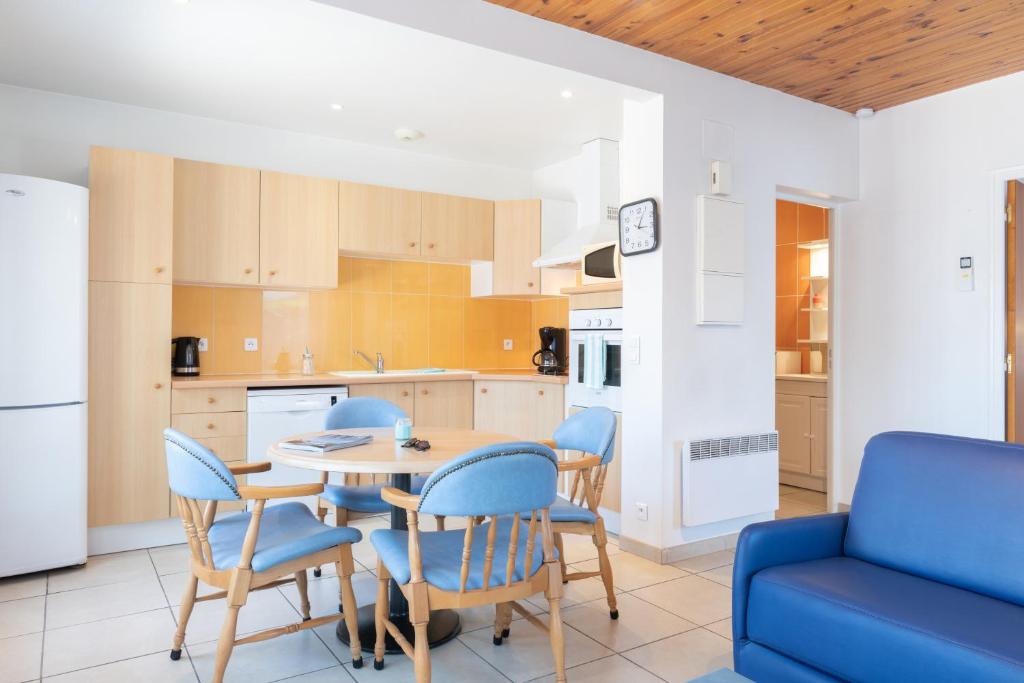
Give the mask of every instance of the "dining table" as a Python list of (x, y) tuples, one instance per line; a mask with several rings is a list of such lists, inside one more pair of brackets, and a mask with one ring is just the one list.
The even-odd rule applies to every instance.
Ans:
[[(411, 492), (412, 475), (430, 473), (463, 454), (482, 447), (521, 440), (511, 436), (478, 430), (453, 428), (418, 428), (414, 430), (415, 439), (429, 441), (430, 448), (422, 451), (403, 446), (404, 440), (395, 440), (395, 430), (391, 428), (357, 428), (314, 432), (290, 436), (268, 447), (268, 458), (277, 464), (320, 472), (368, 475), (388, 475), (390, 486), (405, 492)], [(372, 439), (366, 444), (321, 453), (283, 448), (280, 444), (285, 441), (315, 438), (329, 434), (371, 435)], [(445, 643), (458, 635), (461, 629), (460, 617), (455, 610), (444, 609), (431, 611), (427, 637), (432, 647)], [(408, 602), (393, 578), (389, 587), (389, 618), (411, 644), (415, 641), (414, 629), (409, 620)], [(374, 603), (358, 609), (359, 639), (364, 652), (373, 652), (376, 636)], [(390, 529), (407, 531), (406, 510), (392, 506), (390, 513)], [(343, 621), (338, 623), (336, 635), (344, 644), (349, 644), (349, 635)], [(386, 653), (397, 653), (403, 651), (389, 634), (386, 643)]]

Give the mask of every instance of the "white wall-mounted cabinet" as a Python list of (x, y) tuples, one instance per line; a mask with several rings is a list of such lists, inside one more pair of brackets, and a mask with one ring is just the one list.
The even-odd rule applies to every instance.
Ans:
[(744, 204), (719, 197), (702, 195), (697, 198), (697, 308), (698, 324), (738, 324), (743, 323), (745, 255), (745, 219)]

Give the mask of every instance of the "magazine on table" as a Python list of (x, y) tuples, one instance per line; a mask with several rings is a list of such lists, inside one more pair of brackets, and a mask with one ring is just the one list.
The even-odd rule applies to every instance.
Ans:
[(297, 439), (280, 442), (279, 447), (283, 449), (319, 453), (323, 453), (357, 446), (372, 442), (373, 436), (369, 434), (360, 435), (342, 434), (326, 434), (321, 436), (305, 439)]

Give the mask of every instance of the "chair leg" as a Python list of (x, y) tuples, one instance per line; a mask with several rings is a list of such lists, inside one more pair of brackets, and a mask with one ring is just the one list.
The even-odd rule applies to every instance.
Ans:
[(558, 551), (561, 574), (563, 584), (568, 583), (567, 574), (567, 564), (565, 558), (564, 545), (563, 538), (561, 533), (555, 533), (553, 536), (555, 545)]
[(341, 595), (342, 611), (350, 640), (350, 648), (353, 667), (357, 669), (362, 667), (363, 661), (359, 636), (358, 615), (358, 609), (351, 581), (351, 577), (353, 573), (353, 565), (350, 545), (345, 545), (340, 548), (341, 559), (337, 565)]
[(383, 669), (384, 661), (386, 630), (385, 622), (388, 616), (389, 604), (388, 584), (389, 576), (382, 562), (378, 560), (377, 568), (378, 584), (377, 597), (375, 607), (375, 621), (376, 637), (374, 653), (374, 669), (379, 670)]
[(617, 608), (617, 602), (614, 591), (612, 570), (606, 549), (607, 541), (603, 521), (600, 517), (595, 525), (595, 532), (592, 538), (597, 548), (601, 577), (605, 587), (610, 616), (613, 620), (618, 619), (619, 615)]
[(511, 605), (508, 603), (495, 603), (495, 614), (494, 633), (492, 643), (497, 646), (502, 645), (503, 638), (507, 637), (508, 633), (506, 625), (507, 619), (511, 617)]
[(217, 647), (212, 683), (222, 683), (225, 671), (234, 646), (238, 617), (240, 606), (234, 605), (228, 605)]
[(414, 624), (415, 639), (414, 650), (414, 663), (416, 683), (430, 683), (431, 679), (431, 664), (429, 650), (428, 622)]
[(311, 617), (310, 612), (310, 604), (308, 596), (308, 578), (305, 569), (295, 572), (294, 576), (300, 599), (302, 618), (303, 621), (309, 621)]
[(560, 610), (560, 598), (554, 597), (549, 597), (549, 629), (550, 641), (555, 667), (555, 679), (557, 683), (562, 683), (566, 682), (564, 656), (564, 639), (562, 621)]
[(445, 531), (445, 516), (441, 515), (435, 515), (436, 527), (437, 531)]
[(180, 608), (178, 624), (170, 654), (170, 658), (175, 661), (180, 659), (185, 636), (186, 628), (194, 606), (198, 587), (198, 578), (194, 575), (190, 574), (188, 581), (187, 581)]
[[(317, 510), (316, 515), (320, 523), (324, 523), (325, 517), (326, 519), (327, 510), (326, 506), (321, 505), (321, 501), (318, 497), (317, 502)], [(316, 566), (313, 571), (314, 577), (319, 578), (322, 576), (322, 571), (320, 566)]]

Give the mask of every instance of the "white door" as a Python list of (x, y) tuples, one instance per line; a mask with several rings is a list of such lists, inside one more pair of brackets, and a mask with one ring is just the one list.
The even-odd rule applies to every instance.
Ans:
[(0, 519), (5, 520), (0, 535), (0, 577), (84, 563), (87, 557), (86, 508), (86, 428), (87, 420), (86, 405), (77, 405), (21, 410), (0, 410), (0, 462), (3, 468), (3, 494), (0, 498)]

